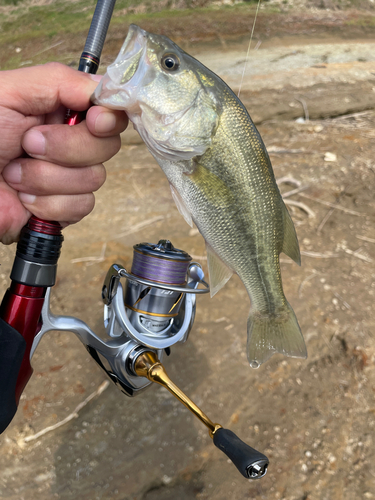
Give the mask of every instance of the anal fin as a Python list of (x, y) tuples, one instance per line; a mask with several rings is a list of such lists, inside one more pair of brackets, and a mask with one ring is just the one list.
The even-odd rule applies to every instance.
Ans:
[(224, 286), (231, 277), (234, 272), (225, 264), (222, 261), (214, 252), (206, 242), (206, 249), (210, 282), (210, 292), (211, 298)]

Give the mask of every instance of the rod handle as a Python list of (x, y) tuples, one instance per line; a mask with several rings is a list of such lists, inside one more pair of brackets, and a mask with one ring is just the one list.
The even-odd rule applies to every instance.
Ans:
[(16, 387), (18, 377), (27, 343), (20, 333), (0, 318), (0, 434), (5, 430), (13, 418), (17, 410)]
[(258, 479), (262, 477), (266, 474), (269, 461), (267, 457), (263, 454), (248, 445), (238, 438), (238, 436), (229, 429), (218, 428), (213, 435), (213, 441), (216, 447), (225, 453), (244, 477), (248, 479)]

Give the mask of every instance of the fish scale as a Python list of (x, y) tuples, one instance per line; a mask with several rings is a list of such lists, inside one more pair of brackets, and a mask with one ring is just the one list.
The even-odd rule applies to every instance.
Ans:
[[(272, 224), (262, 224), (263, 219), (276, 211), (276, 203), (283, 203), (265, 155), (262, 159), (263, 170), (259, 168), (259, 154), (263, 152), (256, 133), (247, 113), (236, 102), (229, 94), (226, 98), (228, 111), (221, 116), (221, 122), (223, 134), (219, 130), (216, 134), (212, 149), (198, 161), (220, 177), (224, 175), (228, 180), (228, 169), (223, 170), (224, 163), (215, 144), (220, 142), (222, 150), (226, 151), (226, 156), (232, 157), (231, 172), (234, 179), (229, 179), (228, 183), (234, 186), (236, 200), (239, 206), (244, 206), (240, 213), (225, 213), (223, 219), (224, 224), (218, 231), (218, 222), (209, 221), (207, 229), (202, 227), (202, 231), (206, 236), (208, 242), (215, 241), (223, 242), (219, 251), (224, 262), (236, 261), (235, 269), (244, 284), (265, 281), (260, 276), (259, 262), (263, 261), (262, 257), (272, 260), (277, 271), (270, 274), (276, 278), (280, 275), (278, 259), (279, 252), (267, 255), (261, 249), (273, 250), (281, 239), (280, 231), (277, 231), (278, 224), (275, 216), (272, 217)], [(262, 307), (260, 299), (256, 300), (258, 295), (267, 297), (269, 286), (255, 289), (249, 284), (247, 288), (253, 304)], [(247, 135), (251, 137), (253, 149), (238, 145), (237, 130), (242, 140)], [(236, 238), (238, 245), (234, 248), (228, 248), (226, 243), (228, 237)], [(247, 220), (261, 225), (262, 231), (252, 231), (250, 225), (246, 224)], [(253, 255), (256, 259), (256, 268), (250, 267), (248, 261), (249, 256)], [(250, 202), (255, 195), (264, 202), (254, 204)], [(281, 280), (277, 279), (276, 289), (281, 292)], [(268, 184), (271, 184), (275, 196), (270, 196)], [(247, 229), (240, 235), (238, 234), (237, 227)], [(192, 205), (196, 203), (194, 197), (189, 195)], [(227, 130), (233, 130), (232, 135), (228, 135)], [(264, 308), (274, 313), (275, 305), (272, 309)], [(206, 201), (201, 199), (204, 210)], [(269, 175), (268, 179), (264, 174), (264, 169)], [(236, 220), (236, 214), (240, 215), (240, 220)], [(200, 227), (200, 221), (196, 220), (197, 226)], [(222, 234), (217, 236), (217, 231)], [(244, 140), (242, 144), (248, 144)], [(246, 255), (242, 255), (245, 249)], [(254, 277), (258, 274), (259, 279)]]
[(247, 354), (251, 367), (258, 367), (276, 352), (293, 357), (306, 357), (306, 348), (296, 317), (283, 292), (278, 254), (283, 252), (300, 264), (299, 248), (294, 226), (277, 186), (269, 157), (260, 135), (243, 104), (220, 78), (164, 36), (150, 34), (133, 24), (118, 57), (108, 70), (94, 94), (93, 101), (98, 104), (126, 111), (130, 119), (169, 180), (174, 198), (179, 210), (189, 224), (195, 223), (206, 242), (212, 296), (225, 284), (233, 273), (237, 273), (249, 294), (251, 305), (247, 326)]

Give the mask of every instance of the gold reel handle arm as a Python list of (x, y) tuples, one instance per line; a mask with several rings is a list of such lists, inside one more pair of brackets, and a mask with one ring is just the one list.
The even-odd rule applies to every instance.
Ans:
[(263, 477), (266, 473), (269, 461), (266, 456), (249, 446), (238, 438), (232, 431), (225, 429), (219, 424), (213, 423), (205, 413), (187, 396), (178, 388), (168, 376), (164, 367), (153, 351), (147, 351), (139, 354), (133, 361), (133, 370), (137, 376), (145, 377), (149, 380), (163, 386), (167, 389), (182, 403), (209, 429), (209, 433), (216, 447), (226, 454), (245, 478), (256, 479)]

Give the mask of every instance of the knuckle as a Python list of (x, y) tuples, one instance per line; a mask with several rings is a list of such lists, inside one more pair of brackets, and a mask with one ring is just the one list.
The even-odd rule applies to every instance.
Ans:
[(105, 167), (101, 164), (99, 165), (95, 165), (90, 168), (91, 181), (90, 185), (92, 186), (92, 190), (95, 191), (99, 189), (104, 183), (106, 179), (106, 172)]
[(29, 158), (27, 159), (20, 159), (21, 169), (21, 178), (19, 184), (26, 192), (42, 194), (46, 191), (48, 187), (49, 177), (48, 165), (43, 161)]
[(98, 139), (97, 140), (98, 153), (100, 150), (100, 161), (103, 162), (107, 161), (117, 154), (121, 148), (121, 138), (119, 134), (114, 136)]
[(49, 175), (48, 169), (45, 162), (36, 160), (30, 163), (29, 168), (26, 167), (24, 170), (24, 182), (31, 188), (33, 188), (42, 193), (48, 191), (49, 179)]
[(121, 147), (121, 139), (120, 135), (118, 135), (116, 136), (111, 138), (112, 153), (110, 157), (112, 157), (120, 151)]
[(119, 120), (121, 124), (121, 130), (124, 131), (128, 127), (129, 121), (127, 114), (123, 111), (120, 111), (118, 117), (119, 115)]
[(77, 196), (74, 206), (75, 207), (74, 212), (68, 220), (74, 221), (73, 220), (77, 222), (89, 214), (93, 210), (95, 203), (95, 198), (92, 192), (87, 194)]
[(47, 70), (52, 72), (51, 74), (59, 73), (63, 72), (66, 68), (66, 66), (61, 63), (57, 62), (47, 62), (49, 63), (45, 63), (44, 66)]
[(76, 195), (49, 196), (40, 198), (34, 209), (37, 216), (48, 220), (67, 221), (74, 223), (78, 222), (91, 212), (94, 207), (95, 199), (93, 193)]
[[(47, 81), (51, 81), (51, 77), (53, 82), (60, 82), (67, 78), (67, 72), (71, 69), (61, 63), (57, 62), (49, 62), (43, 65), (44, 70), (47, 74)], [(52, 96), (56, 97), (55, 93), (56, 87), (49, 84), (46, 89)]]

